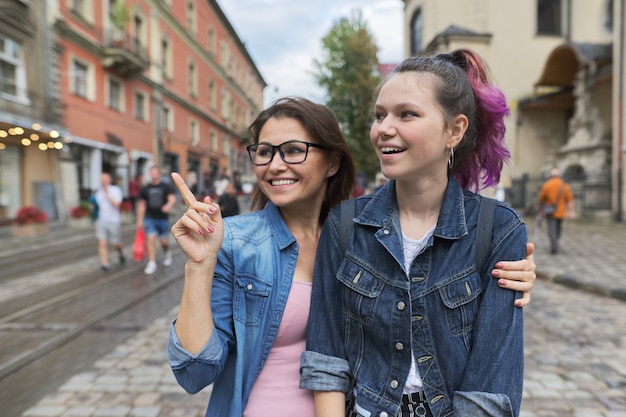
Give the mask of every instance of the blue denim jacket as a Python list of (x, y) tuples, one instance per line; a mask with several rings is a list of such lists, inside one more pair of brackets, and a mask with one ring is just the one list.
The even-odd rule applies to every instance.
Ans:
[(301, 360), (301, 388), (326, 391), (356, 392), (357, 411), (363, 416), (395, 416), (399, 408), (413, 353), (423, 382), (423, 388), (434, 416), (476, 417), (485, 416), (518, 416), (520, 407), (523, 381), (523, 309), (514, 307), (514, 299), (521, 294), (500, 288), (490, 272), (496, 261), (524, 259), (527, 234), (523, 219), (511, 208), (501, 203), (496, 205), (493, 224), (492, 250), (483, 271), (477, 271), (474, 263), (476, 226), (481, 196), (462, 189), (454, 179), (450, 177), (436, 228), (426, 246), (413, 262), (408, 275), (404, 269), (401, 231), (396, 203), (395, 182), (391, 181), (376, 193), (358, 198), (356, 202), (355, 227), (344, 256), (339, 246), (339, 211), (336, 207), (327, 219), (318, 245), (306, 349)]
[(268, 207), (258, 212), (226, 218), (224, 240), (218, 257), (213, 286), (212, 301), (215, 329), (207, 343), (196, 356), (182, 349), (172, 324), (166, 353), (178, 383), (188, 392), (195, 393), (212, 383), (214, 384), (206, 416), (230, 417), (241, 417), (249, 398), (252, 387), (260, 372), (272, 346), (280, 324), (292, 282), (298, 253), (296, 240), (285, 224), (276, 206), (270, 203)]

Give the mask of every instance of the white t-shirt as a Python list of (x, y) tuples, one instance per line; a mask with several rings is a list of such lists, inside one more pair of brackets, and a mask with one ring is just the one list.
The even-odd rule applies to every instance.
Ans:
[[(433, 226), (421, 239), (417, 240), (412, 239), (403, 234), (402, 233), (403, 241), (403, 246), (405, 269), (407, 272), (407, 276), (412, 263), (425, 246), (429, 238), (434, 233), (435, 226)], [(415, 359), (412, 352), (412, 361), (411, 366), (405, 385), (403, 392), (405, 394), (414, 393), (418, 391), (422, 391), (423, 384), (419, 372), (417, 368)]]
[[(104, 190), (100, 189), (95, 192), (95, 198), (99, 207), (98, 217), (98, 221), (113, 223), (121, 223), (120, 209), (115, 207), (109, 200), (105, 194)], [(119, 203), (121, 203), (123, 199), (123, 194), (120, 188), (115, 185), (109, 185), (107, 192), (111, 199)]]

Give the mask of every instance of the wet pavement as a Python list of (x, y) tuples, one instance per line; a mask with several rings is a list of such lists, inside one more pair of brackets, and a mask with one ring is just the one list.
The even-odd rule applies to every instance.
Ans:
[[(521, 417), (626, 417), (626, 297), (626, 276), (623, 265), (626, 260), (626, 224), (594, 224), (578, 222), (565, 222), (560, 254), (549, 255), (545, 236), (533, 234), (534, 220), (529, 225), (529, 234), (537, 244), (536, 260), (538, 277), (530, 307), (525, 308), (525, 383)], [(165, 296), (172, 307), (145, 325), (137, 328), (129, 326), (126, 333), (106, 352), (100, 353), (91, 361), (87, 359), (65, 380), (59, 379), (56, 386), (32, 404), (22, 404), (22, 412), (11, 417), (77, 416), (128, 417), (204, 416), (211, 387), (195, 395), (188, 395), (177, 385), (167, 364), (164, 351), (170, 322), (176, 313), (176, 302), (181, 292), (172, 290)], [(24, 292), (36, 285), (39, 278), (44, 286), (47, 277), (31, 277), (31, 282), (24, 286), (9, 282), (1, 282), (1, 296), (10, 299), (14, 291)], [(87, 337), (82, 343), (84, 348), (95, 342)], [(115, 320), (108, 325), (119, 327), (124, 320)], [(177, 259), (175, 264), (181, 266), (182, 259)]]

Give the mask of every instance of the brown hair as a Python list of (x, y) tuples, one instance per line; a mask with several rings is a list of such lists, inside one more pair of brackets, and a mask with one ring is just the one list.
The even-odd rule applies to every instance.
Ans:
[[(320, 213), (320, 224), (325, 220), (331, 208), (349, 197), (351, 191), (355, 185), (355, 170), (353, 160), (346, 142), (340, 129), (338, 121), (332, 110), (328, 107), (300, 97), (286, 97), (277, 100), (269, 107), (261, 112), (249, 127), (252, 138), (252, 143), (258, 143), (261, 130), (267, 121), (271, 118), (291, 118), (300, 122), (307, 133), (316, 140), (318, 144), (323, 146), (338, 157), (338, 170), (335, 175), (329, 178), (325, 196)], [(256, 186), (252, 198), (252, 210), (260, 210), (268, 204), (269, 200)]]

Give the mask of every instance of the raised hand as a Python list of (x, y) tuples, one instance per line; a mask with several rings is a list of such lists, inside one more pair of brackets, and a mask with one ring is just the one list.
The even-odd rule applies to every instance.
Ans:
[(178, 173), (173, 172), (171, 176), (182, 197), (187, 210), (174, 224), (171, 229), (171, 233), (186, 256), (189, 262), (200, 264), (207, 262), (214, 262), (223, 240), (223, 222), (219, 206), (209, 197), (205, 197), (203, 202), (198, 201)]

